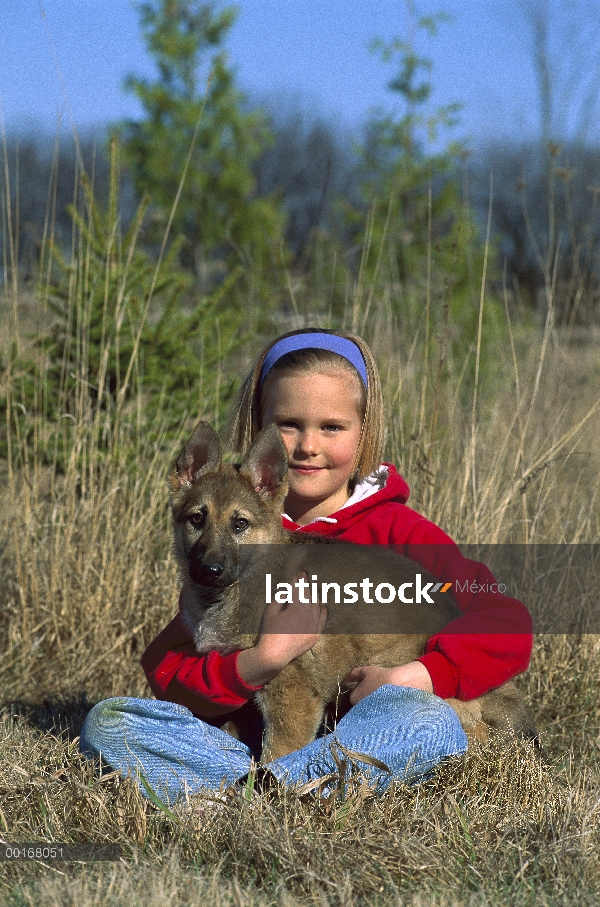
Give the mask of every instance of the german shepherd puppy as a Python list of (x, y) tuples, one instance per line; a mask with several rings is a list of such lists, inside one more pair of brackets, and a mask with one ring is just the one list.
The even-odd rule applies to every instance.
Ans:
[[(422, 582), (437, 581), (409, 559), (379, 546), (356, 545), (313, 535), (290, 533), (282, 528), (281, 515), (287, 492), (288, 455), (276, 426), (270, 425), (259, 434), (239, 467), (222, 464), (218, 437), (208, 423), (200, 421), (169, 474), (174, 533), (174, 549), (183, 585), (182, 617), (200, 654), (215, 650), (226, 653), (256, 644), (260, 617), (265, 607), (265, 573), (275, 575), (284, 564), (289, 579), (304, 572), (310, 577), (326, 569), (326, 579), (360, 582), (365, 577), (397, 586), (415, 580), (415, 568), (421, 571)], [(290, 662), (279, 674), (254, 695), (266, 724), (261, 761), (267, 763), (313, 741), (329, 704), (336, 699), (344, 678), (353, 667), (372, 664), (390, 667), (407, 663), (422, 655), (427, 639), (461, 613), (451, 595), (445, 592), (430, 605), (375, 604), (368, 618), (376, 623), (378, 632), (365, 632), (365, 613), (356, 605), (328, 603), (327, 625), (312, 650)], [(517, 688), (511, 682), (469, 703), (449, 699), (470, 739), (487, 740), (490, 728), (533, 735), (528, 711)], [(240, 580), (256, 613), (249, 615), (252, 632), (240, 632)], [(259, 545), (269, 545), (267, 557), (260, 555)], [(238, 736), (230, 721), (224, 728)]]

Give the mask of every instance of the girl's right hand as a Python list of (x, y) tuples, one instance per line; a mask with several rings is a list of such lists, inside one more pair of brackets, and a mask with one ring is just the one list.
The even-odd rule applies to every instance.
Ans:
[[(319, 603), (301, 602), (295, 581), (300, 577), (294, 579), (294, 590), (292, 603), (285, 605), (275, 602), (268, 603), (262, 616), (258, 641), (254, 647), (240, 652), (237, 661), (237, 670), (242, 680), (250, 686), (260, 686), (272, 679), (291, 661), (313, 648), (323, 630), (327, 616), (327, 609)], [(307, 574), (300, 574), (307, 580)]]

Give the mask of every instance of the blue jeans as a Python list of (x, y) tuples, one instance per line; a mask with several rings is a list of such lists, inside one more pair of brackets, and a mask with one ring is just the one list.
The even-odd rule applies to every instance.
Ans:
[[(141, 771), (153, 789), (171, 801), (184, 793), (233, 785), (249, 772), (252, 758), (250, 749), (235, 738), (197, 718), (187, 708), (169, 702), (134, 698), (112, 698), (97, 704), (88, 714), (81, 733), (80, 746), (82, 752), (90, 756), (101, 754), (103, 761), (114, 769), (135, 777)], [(337, 742), (353, 752), (375, 757), (389, 767), (389, 773), (366, 763), (359, 764), (377, 792), (387, 789), (391, 780), (415, 781), (429, 772), (445, 758), (467, 751), (467, 738), (454, 710), (441, 699), (427, 692), (386, 684), (355, 705), (339, 722), (335, 730), (300, 749), (276, 760), (267, 766), (272, 775), (290, 785), (303, 784), (336, 771), (332, 750)]]

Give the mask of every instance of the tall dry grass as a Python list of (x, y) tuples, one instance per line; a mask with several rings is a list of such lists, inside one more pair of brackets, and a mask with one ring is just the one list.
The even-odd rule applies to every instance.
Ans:
[[(99, 775), (77, 752), (77, 736), (88, 706), (111, 695), (150, 695), (138, 662), (144, 647), (175, 613), (178, 589), (171, 552), (165, 476), (195, 413), (182, 413), (180, 434), (168, 437), (159, 413), (149, 425), (142, 390), (125, 406), (100, 405), (89, 392), (84, 371), (75, 375), (77, 408), (54, 427), (56, 459), (48, 456), (48, 421), (36, 411), (24, 412), (19, 391), (25, 378), (16, 365), (4, 370), (8, 459), (2, 463), (0, 550), (3, 579), (0, 610), (2, 721), (0, 728), (0, 835), (3, 840), (116, 841), (124, 846), (123, 863), (46, 866), (40, 864), (0, 865), (0, 891), (5, 903), (24, 904), (230, 904), (530, 904), (595, 903), (600, 889), (597, 847), (600, 646), (593, 637), (544, 637), (537, 642), (531, 670), (522, 683), (535, 711), (546, 756), (521, 743), (500, 743), (449, 764), (417, 788), (399, 787), (375, 800), (360, 786), (350, 796), (319, 803), (282, 790), (268, 791), (251, 801), (232, 795), (220, 808), (196, 802), (197, 810), (171, 818), (142, 798), (129, 780)], [(379, 300), (356, 287), (341, 321), (370, 341), (381, 369), (387, 412), (386, 456), (397, 463), (413, 488), (413, 505), (460, 542), (598, 542), (600, 527), (598, 499), (598, 358), (595, 346), (576, 348), (558, 335), (549, 316), (542, 331), (519, 323), (506, 299), (503, 341), (482, 357), (482, 339), (456, 359), (442, 329), (435, 341), (433, 302), (426, 292), (420, 301), (424, 315), (412, 336), (402, 330), (392, 284)], [(43, 293), (25, 296), (16, 281), (5, 285), (2, 301), (2, 348), (39, 357), (37, 400), (44, 396), (44, 354), (29, 339), (30, 329), (48, 318)], [(73, 285), (69, 303), (74, 320), (86, 308), (81, 287)], [(322, 311), (313, 320), (332, 323)]]

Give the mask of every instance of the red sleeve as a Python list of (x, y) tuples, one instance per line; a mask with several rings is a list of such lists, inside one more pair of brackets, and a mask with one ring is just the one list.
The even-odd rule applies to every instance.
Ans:
[(528, 668), (533, 644), (531, 615), (520, 601), (497, 591), (488, 591), (496, 583), (493, 574), (485, 565), (465, 558), (455, 543), (436, 525), (424, 519), (414, 524), (408, 544), (403, 547), (403, 553), (420, 564), (440, 580), (452, 583), (452, 593), (463, 614), (427, 641), (424, 655), (419, 659), (430, 673), (435, 694), (443, 698), (455, 697), (464, 700), (476, 698), (499, 686)]
[(224, 656), (214, 650), (205, 655), (199, 655), (195, 652), (192, 640), (178, 614), (158, 636), (148, 646), (140, 660), (151, 690), (158, 699), (166, 700), (185, 706), (200, 718), (211, 718), (234, 710), (245, 704), (259, 687), (253, 687), (246, 684), (238, 674), (236, 664), (239, 650)]

